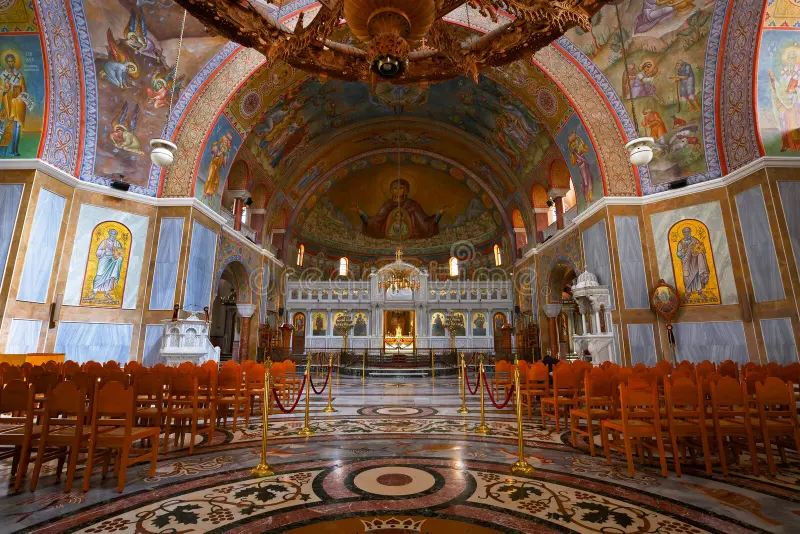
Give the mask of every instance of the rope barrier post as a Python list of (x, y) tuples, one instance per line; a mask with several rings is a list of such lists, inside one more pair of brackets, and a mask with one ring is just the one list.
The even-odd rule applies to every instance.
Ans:
[(306, 390), (304, 426), (298, 433), (300, 436), (309, 437), (315, 434), (309, 425), (310, 392), (311, 384), (310, 368), (311, 364), (311, 357), (310, 353), (307, 359), (306, 374), (306, 382), (305, 386)]
[[(466, 378), (460, 380), (462, 402), (462, 406), (458, 411), (459, 414), (466, 414), (470, 413), (466, 406)], [(465, 377), (465, 372), (464, 368), (465, 364), (464, 354), (462, 352), (460, 356), (460, 361), (459, 372), (461, 377)]]
[(366, 348), (363, 355), (362, 364), (362, 376), (361, 378), (362, 382), (365, 381), (365, 371), (367, 354), (367, 350)]
[(268, 420), (269, 410), (271, 403), (270, 395), (271, 387), (271, 360), (269, 356), (264, 366), (266, 367), (264, 392), (262, 400), (262, 438), (260, 463), (250, 471), (252, 475), (258, 477), (264, 477), (271, 476), (275, 474), (271, 469), (267, 462), (266, 456), (267, 452), (268, 432)]
[(515, 475), (528, 475), (534, 472), (534, 468), (525, 460), (524, 451), (523, 431), (522, 420), (522, 396), (520, 386), (520, 378), (518, 364), (518, 360), (515, 356), (514, 369), (514, 383), (516, 398), (516, 416), (518, 428), (518, 460), (511, 466), (511, 473)]
[(431, 377), (432, 381), (435, 381), (435, 365), (434, 354), (433, 349), (430, 350), (431, 364)]
[(464, 353), (460, 353), (461, 363), (459, 366), (457, 360), (458, 370), (458, 378), (459, 382), (461, 382), (463, 378), (463, 377)]
[(484, 380), (485, 382), (484, 371), (483, 356), (482, 353), (479, 357), (479, 371), (478, 386), (480, 389), (480, 422), (479, 426), (475, 428), (474, 432), (479, 434), (486, 435), (491, 434), (491, 429), (485, 423), (485, 387)]
[(333, 357), (332, 353), (329, 357), (329, 365), (328, 402), (326, 407), (322, 411), (325, 413), (330, 413), (338, 411), (332, 406), (332, 394), (333, 382), (330, 378), (332, 374), (332, 363)]

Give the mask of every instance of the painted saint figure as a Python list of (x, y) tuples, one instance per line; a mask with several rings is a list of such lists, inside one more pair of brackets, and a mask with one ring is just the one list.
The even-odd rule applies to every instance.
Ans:
[(589, 204), (593, 201), (593, 178), (590, 165), (585, 155), (590, 151), (583, 139), (577, 135), (574, 131), (568, 136), (568, 146), (570, 157), (571, 166), (577, 166), (581, 177), (582, 190), (586, 203)]
[(212, 196), (217, 193), (220, 183), (220, 176), (221, 170), (227, 163), (232, 144), (232, 132), (226, 132), (220, 139), (212, 144), (210, 151), (212, 158), (208, 170), (208, 176), (204, 185), (203, 196)]
[(92, 293), (87, 300), (96, 300), (97, 293), (102, 293), (106, 295), (106, 300), (113, 300), (110, 293), (117, 285), (119, 281), (124, 257), (124, 250), (122, 245), (117, 239), (118, 232), (114, 229), (108, 230), (108, 237), (99, 243), (95, 253), (98, 259), (97, 270), (92, 283)]
[(667, 130), (664, 122), (659, 113), (649, 108), (644, 108), (643, 113), (644, 119), (643, 126), (649, 129), (649, 136), (655, 140), (661, 142), (665, 140), (667, 134)]
[(427, 215), (421, 205), (414, 200), (408, 198), (410, 186), (405, 179), (397, 179), (390, 184), (391, 199), (387, 199), (377, 213), (373, 216), (369, 216), (357, 206), (353, 206), (357, 210), (362, 221), (362, 233), (367, 236), (375, 238), (414, 239), (424, 239), (432, 237), (439, 233), (439, 223), (443, 214), (448, 207), (447, 205), (434, 215)]
[(710, 271), (706, 255), (706, 250), (700, 240), (693, 236), (691, 228), (685, 226), (682, 230), (683, 239), (678, 242), (676, 253), (681, 262), (685, 294), (683, 300), (687, 300), (695, 291), (701, 298), (705, 298), (703, 291), (708, 283), (710, 276)]
[(781, 132), (781, 152), (800, 150), (800, 67), (797, 63), (798, 59), (796, 51), (791, 49), (785, 53), (784, 65), (781, 71), (778, 84), (772, 70), (768, 71), (770, 82), (770, 90), (773, 110)]
[(675, 66), (677, 75), (672, 77), (676, 84), (678, 103), (678, 111), (680, 112), (680, 106), (682, 102), (686, 102), (689, 106), (691, 111), (698, 112), (701, 108), (696, 99), (695, 80), (694, 72), (691, 65), (684, 60), (678, 60)]
[(363, 314), (356, 314), (354, 327), (353, 332), (353, 336), (367, 336), (367, 329), (366, 316)]
[(658, 69), (649, 61), (645, 61), (637, 68), (636, 64), (631, 61), (623, 75), (623, 92), (628, 99), (633, 98), (656, 97), (656, 88), (654, 84), (655, 79)]
[[(3, 59), (6, 68), (0, 74), (2, 84), (2, 114), (4, 119), (9, 119), (6, 127), (11, 126), (9, 143), (2, 143), (6, 148), (6, 156), (20, 156), (19, 145), (25, 123), (27, 111), (33, 107), (33, 102), (28, 94), (24, 76), (19, 67), (17, 56), (13, 53), (7, 53)], [(5, 134), (2, 141), (5, 141)]]
[(445, 335), (445, 331), (443, 321), (443, 315), (437, 312), (434, 316), (431, 329), (431, 336), (441, 337)]

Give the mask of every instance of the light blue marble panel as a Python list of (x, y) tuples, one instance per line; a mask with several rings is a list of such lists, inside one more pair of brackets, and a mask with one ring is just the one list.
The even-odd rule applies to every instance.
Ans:
[(0, 284), (2, 282), (10, 248), (12, 238), (19, 210), (20, 201), (24, 188), (24, 184), (0, 184)]
[(163, 326), (160, 324), (150, 324), (146, 326), (145, 335), (145, 339), (142, 364), (145, 366), (153, 366), (161, 362), (159, 355), (163, 333)]
[(761, 327), (768, 361), (785, 365), (799, 361), (791, 320), (790, 318), (778, 318), (776, 319), (764, 319), (760, 320)]
[(757, 302), (782, 300), (785, 296), (775, 248), (770, 227), (761, 185), (759, 185), (736, 195), (735, 197), (745, 248), (746, 254), (755, 296)]
[(595, 274), (600, 284), (609, 286), (611, 301), (611, 309), (615, 308), (613, 281), (611, 273), (611, 269), (605, 220), (602, 220), (583, 232), (582, 236), (585, 264), (588, 271)]
[(631, 352), (631, 365), (635, 365), (639, 362), (649, 366), (655, 365), (658, 361), (657, 353), (654, 334), (654, 329), (652, 324), (628, 324), (628, 328), (629, 344)]
[(102, 363), (113, 360), (123, 364), (129, 362), (133, 328), (132, 324), (73, 322), (62, 321), (59, 325), (56, 338), (55, 353), (65, 353), (65, 358), (80, 363), (92, 360)]
[(673, 324), (677, 355), (678, 361), (688, 360), (695, 363), (705, 360), (719, 363), (729, 359), (743, 364), (749, 361), (743, 323), (739, 321), (725, 321), (723, 322), (709, 322), (697, 323), (683, 322)]
[(650, 309), (649, 296), (647, 285), (638, 217), (634, 216), (615, 216), (614, 220), (617, 239), (617, 254), (619, 259), (621, 272), (624, 303), (627, 309)]
[(778, 184), (782, 204), (795, 261), (795, 264), (800, 274), (800, 208), (800, 182), (794, 182), (780, 181)]
[(205, 307), (210, 305), (211, 294), (213, 283), (215, 255), (217, 243), (217, 234), (197, 221), (193, 221), (193, 226), (184, 297), (184, 310), (191, 312), (200, 312)]
[(676, 223), (685, 219), (695, 219), (701, 221), (708, 227), (721, 295), (721, 304), (738, 304), (738, 297), (734, 277), (732, 264), (724, 224), (721, 207), (718, 201), (706, 203), (672, 210), (651, 215), (651, 223), (658, 267), (659, 277), (675, 287), (675, 281), (669, 241), (669, 230)]
[(58, 241), (66, 198), (41, 188), (32, 225), (21, 276), (17, 300), (42, 303), (46, 301), (55, 256), (58, 246)]
[(168, 310), (173, 309), (184, 222), (184, 218), (163, 218), (160, 225), (158, 245), (149, 308), (153, 310)]
[(131, 232), (130, 247), (122, 305), (122, 309), (135, 309), (137, 305), (149, 224), (149, 217), (115, 209), (87, 204), (81, 204), (76, 229), (76, 235), (72, 250), (64, 298), (64, 305), (80, 306), (88, 254), (95, 254), (96, 250), (90, 251), (93, 231), (97, 224), (108, 221), (116, 221), (126, 226)]
[(267, 309), (269, 301), (269, 285), (271, 281), (271, 272), (270, 265), (266, 264), (262, 270), (262, 284), (260, 298), (259, 315), (261, 324), (266, 324), (266, 319)]
[(42, 320), (12, 319), (6, 346), (5, 352), (11, 354), (22, 354), (32, 352), (38, 352), (38, 345), (42, 324)]

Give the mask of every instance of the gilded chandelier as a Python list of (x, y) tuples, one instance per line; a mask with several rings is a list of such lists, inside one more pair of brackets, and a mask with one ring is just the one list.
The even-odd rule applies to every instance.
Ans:
[[(262, 52), (271, 60), (280, 59), (299, 69), (326, 77), (350, 81), (359, 80), (375, 84), (382, 79), (401, 84), (438, 81), (466, 75), (476, 80), (481, 71), (512, 62), (524, 56), (530, 56), (575, 26), (590, 31), (590, 17), (611, 0), (320, 0), (320, 8), (310, 23), (305, 24), (303, 11), (292, 29), (281, 21), (281, 8), (288, 2), (273, 0), (175, 0), (207, 27), (208, 31)], [(466, 12), (469, 26), (469, 16), (488, 18), (498, 27), (479, 37), (468, 35), (444, 19), (465, 4), (469, 7)], [(350, 37), (338, 30), (343, 22), (348, 26)], [(280, 5), (277, 9), (267, 4)]]
[(396, 292), (403, 290), (410, 290), (415, 291), (420, 289), (420, 282), (415, 268), (411, 265), (402, 261), (402, 249), (398, 247), (396, 251), (396, 257), (395, 261), (381, 269), (379, 275), (378, 288), (382, 291), (386, 291), (390, 290)]

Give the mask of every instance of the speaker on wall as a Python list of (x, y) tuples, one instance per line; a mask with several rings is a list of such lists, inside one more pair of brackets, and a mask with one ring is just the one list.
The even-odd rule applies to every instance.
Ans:
[(514, 312), (517, 314), (519, 314), (521, 311), (520, 305), (519, 307), (517, 304), (514, 308)]
[(283, 307), (279, 307), (278, 312), (279, 317), (282, 317), (284, 313), (284, 309)]

